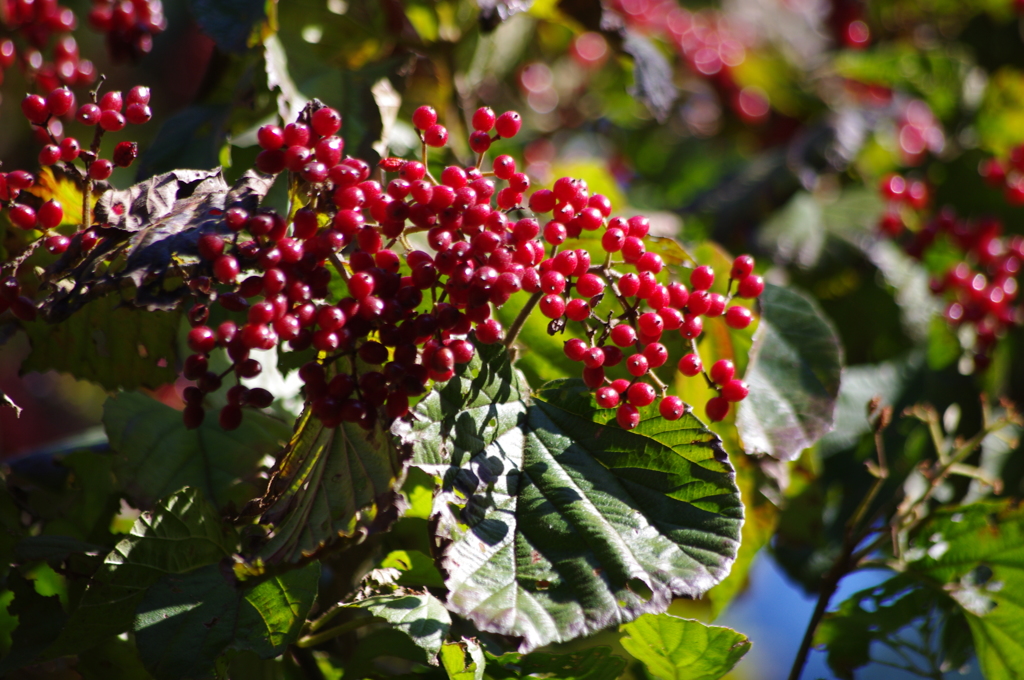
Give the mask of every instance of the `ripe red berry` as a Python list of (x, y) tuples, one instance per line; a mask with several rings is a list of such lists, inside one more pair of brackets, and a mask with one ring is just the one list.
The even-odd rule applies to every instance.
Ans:
[(647, 358), (643, 354), (637, 353), (630, 356), (626, 359), (626, 368), (629, 373), (635, 377), (640, 377), (647, 373), (649, 369), (649, 363)]
[(542, 314), (552, 319), (558, 319), (565, 313), (565, 301), (561, 296), (554, 294), (549, 294), (541, 298), (539, 305)]
[(747, 397), (749, 393), (749, 388), (743, 381), (736, 379), (732, 379), (723, 384), (721, 390), (721, 396), (730, 402), (737, 402), (741, 401)]
[(314, 112), (311, 118), (311, 125), (314, 131), (319, 135), (323, 137), (328, 137), (335, 134), (342, 127), (342, 120), (340, 115), (335, 109), (328, 107), (324, 107)]
[(275, 125), (264, 125), (257, 130), (257, 141), (262, 148), (269, 151), (278, 150), (284, 145), (284, 134), (282, 129)]
[(604, 386), (597, 389), (595, 396), (598, 405), (602, 408), (613, 408), (619, 404), (620, 400), (619, 392), (612, 386)]
[(515, 136), (520, 130), (522, 123), (520, 115), (514, 111), (508, 111), (499, 115), (495, 122), (495, 129), (498, 135), (503, 138), (510, 138)]
[(693, 377), (699, 374), (703, 368), (702, 362), (699, 356), (694, 353), (688, 353), (679, 360), (678, 365), (680, 372), (689, 377)]
[(99, 106), (93, 103), (87, 103), (80, 106), (76, 113), (76, 120), (80, 123), (91, 126), (95, 125), (99, 122), (102, 112)]
[(126, 123), (125, 117), (119, 111), (113, 110), (105, 110), (100, 113), (99, 124), (102, 129), (109, 132), (114, 132), (119, 131), (125, 127)]
[(18, 203), (11, 206), (8, 215), (10, 220), (13, 225), (21, 229), (26, 230), (34, 229), (37, 225), (37, 218), (36, 211), (31, 207), (24, 204)]
[(425, 130), (423, 134), (424, 143), (429, 146), (437, 148), (442, 147), (448, 142), (448, 131), (443, 125), (434, 124)]
[(46, 104), (49, 114), (56, 116), (63, 116), (67, 114), (74, 102), (74, 95), (66, 86), (52, 90), (46, 97)]
[(49, 113), (46, 101), (43, 97), (37, 94), (29, 94), (21, 101), (21, 109), (26, 118), (32, 123), (39, 125), (45, 123), (49, 115)]
[(63, 219), (64, 213), (61, 203), (54, 198), (42, 204), (37, 212), (37, 218), (40, 226), (44, 229), (51, 229), (57, 227)]
[(659, 412), (662, 417), (668, 420), (678, 420), (685, 413), (686, 407), (682, 399), (676, 396), (668, 396), (663, 398), (659, 404)]
[(640, 421), (640, 414), (636, 407), (623, 403), (618, 408), (616, 414), (616, 419), (621, 428), (627, 430), (631, 430), (637, 427)]
[(490, 136), (487, 132), (475, 131), (469, 136), (469, 146), (475, 153), (482, 154), (489, 150), (492, 142)]
[(751, 274), (755, 263), (753, 258), (749, 255), (739, 255), (734, 261), (730, 273), (730, 277), (736, 280), (740, 280)]
[(638, 407), (642, 407), (650, 405), (656, 398), (656, 393), (654, 387), (644, 382), (636, 382), (627, 389), (627, 396), (630, 403)]
[(740, 297), (749, 298), (756, 298), (764, 291), (764, 281), (762, 277), (758, 275), (749, 275), (740, 281), (738, 286), (737, 293)]
[(125, 118), (128, 123), (137, 125), (147, 123), (152, 117), (152, 111), (148, 105), (140, 103), (129, 103), (125, 110)]
[(749, 326), (753, 319), (753, 315), (751, 311), (741, 306), (735, 305), (730, 307), (725, 314), (725, 320), (727, 325), (734, 329), (744, 329)]
[(584, 355), (587, 350), (587, 346), (586, 342), (578, 338), (573, 338), (565, 342), (564, 348), (564, 352), (569, 359), (573, 361), (583, 361)]
[(721, 359), (714, 363), (710, 371), (710, 377), (717, 385), (723, 385), (734, 378), (735, 372), (735, 367), (732, 361), (727, 359)]
[(690, 279), (691, 286), (695, 291), (700, 290), (706, 290), (710, 289), (714, 281), (714, 273), (712, 268), (706, 265), (703, 265), (696, 268), (691, 272)]
[(710, 399), (705, 406), (706, 413), (709, 419), (713, 422), (717, 422), (722, 420), (727, 416), (729, 409), (731, 403), (721, 396), (717, 396)]
[(437, 115), (433, 107), (427, 106), (421, 106), (414, 111), (412, 118), (413, 125), (421, 131), (425, 131), (437, 123)]
[(138, 156), (138, 144), (133, 141), (122, 141), (117, 144), (112, 155), (113, 163), (119, 167), (129, 167)]
[(494, 127), (496, 119), (494, 111), (489, 107), (481, 107), (475, 111), (472, 117), (472, 124), (475, 130), (484, 132), (488, 132)]

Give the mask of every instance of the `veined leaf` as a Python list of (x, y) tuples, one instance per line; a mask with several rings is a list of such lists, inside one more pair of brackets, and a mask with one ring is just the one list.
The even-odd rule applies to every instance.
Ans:
[(138, 606), (134, 626), (140, 656), (147, 669), (158, 680), (211, 677), (218, 657), (229, 648), (252, 650), (265, 660), (279, 655), (296, 639), (316, 596), (320, 570), (319, 562), (241, 588), (226, 577), (219, 565), (212, 564), (185, 574), (167, 574), (148, 589)]
[(398, 447), (390, 436), (379, 428), (369, 432), (350, 422), (329, 429), (307, 409), (299, 419), (290, 443), (279, 460), (265, 496), (256, 502), (263, 523), (273, 530), (268, 542), (253, 556), (269, 564), (304, 562), (315, 558), (323, 551), (347, 539), (357, 539), (367, 533), (386, 529), (399, 517), (402, 499), (398, 489), (408, 459), (408, 448)]
[(386, 621), (409, 636), (415, 644), (426, 651), (430, 662), (434, 663), (451, 626), (451, 620), (447, 610), (439, 600), (429, 593), (420, 594), (397, 592), (393, 594), (375, 596), (354, 602), (351, 606), (361, 608)]
[(645, 613), (664, 611), (674, 596), (698, 596), (726, 576), (737, 552), (742, 509), (733, 473), (719, 439), (690, 414), (675, 422), (648, 416), (633, 433), (609, 424), (614, 413), (598, 410), (581, 381), (557, 381), (531, 397), (503, 347), (480, 348), (480, 356), (420, 402), (413, 423), (398, 423), (394, 431), (414, 446), (414, 464), (445, 478), (435, 505), (438, 537), (442, 542), (441, 568), (447, 574), (448, 609), (471, 619), (480, 629), (521, 639), (520, 652), (587, 634)]
[(667, 614), (655, 615), (645, 615), (621, 628), (627, 635), (620, 641), (625, 650), (644, 663), (651, 675), (662, 680), (716, 680), (729, 672), (751, 647), (751, 642), (743, 635), (728, 628), (706, 625), (698, 621), (679, 618)]
[(737, 426), (747, 453), (766, 453), (783, 460), (791, 460), (833, 428), (840, 383), (842, 349), (835, 331), (811, 300), (795, 292), (768, 284), (760, 298), (761, 320), (745, 379), (750, 388), (750, 396), (739, 405)]
[(199, 489), (183, 489), (161, 502), (153, 512), (144, 512), (135, 523), (128, 537), (120, 541), (91, 580), (77, 608), (72, 613), (59, 639), (49, 651), (51, 656), (75, 653), (92, 647), (109, 637), (123, 633), (132, 627), (136, 609), (149, 587), (166, 575), (182, 574), (216, 562), (234, 553), (238, 537), (232, 528), (224, 523), (214, 507), (205, 501)]
[(587, 648), (577, 652), (558, 654), (535, 652), (525, 655), (514, 653), (508, 653), (498, 657), (487, 655), (486, 675), (497, 680), (504, 680), (514, 678), (524, 678), (535, 675), (560, 680), (614, 680), (621, 676), (626, 667), (626, 660), (620, 656), (612, 655), (610, 647), (600, 646)]
[(255, 476), (259, 462), (264, 456), (273, 454), (290, 435), (286, 424), (260, 412), (247, 412), (240, 427), (232, 432), (223, 431), (214, 417), (208, 417), (198, 429), (190, 430), (185, 428), (179, 411), (139, 393), (122, 393), (107, 400), (104, 406), (104, 425), (112, 448), (117, 453), (113, 471), (138, 507), (150, 507), (159, 499), (185, 486), (201, 490), (208, 501), (223, 509), (232, 502), (239, 508), (256, 495)]

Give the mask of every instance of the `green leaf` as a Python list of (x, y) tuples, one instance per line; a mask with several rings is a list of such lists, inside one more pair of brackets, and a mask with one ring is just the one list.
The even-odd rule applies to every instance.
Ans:
[(610, 648), (605, 646), (583, 648), (577, 652), (562, 654), (535, 652), (525, 655), (514, 653), (508, 653), (498, 657), (487, 655), (486, 675), (497, 680), (505, 680), (509, 678), (525, 678), (529, 676), (540, 676), (560, 680), (614, 680), (622, 675), (626, 668), (626, 660), (619, 656), (613, 655)]
[(352, 422), (328, 429), (307, 409), (299, 419), (290, 443), (276, 465), (266, 496), (258, 501), (263, 514), (260, 521), (271, 526), (273, 533), (268, 542), (257, 551), (256, 557), (267, 563), (297, 563), (316, 558), (325, 549), (368, 532), (385, 530), (397, 519), (403, 500), (398, 488), (409, 456), (405, 448), (396, 446), (392, 438), (378, 427), (368, 432)]
[(443, 587), (443, 579), (429, 556), (416, 550), (396, 550), (389, 553), (380, 564), (380, 568), (392, 568), (397, 569), (402, 573), (395, 582), (398, 585), (410, 586)]
[(737, 426), (747, 453), (766, 453), (783, 460), (792, 460), (833, 428), (836, 402), (839, 394), (842, 359), (842, 348), (834, 329), (811, 299), (791, 290), (767, 284), (761, 298), (761, 319), (749, 365), (744, 377), (750, 388), (750, 396), (741, 403), (737, 417)]
[(134, 524), (129, 535), (117, 544), (90, 582), (77, 608), (72, 613), (58, 641), (50, 651), (54, 656), (79, 652), (94, 646), (109, 637), (123, 633), (131, 628), (136, 609), (149, 587), (166, 575), (179, 575), (218, 561), (233, 554), (237, 543), (236, 533), (231, 527), (224, 524), (215, 508), (205, 501), (199, 489), (183, 489), (162, 502), (151, 512), (144, 512)]
[(261, 412), (247, 411), (240, 427), (231, 433), (222, 429), (211, 413), (198, 429), (185, 429), (180, 412), (140, 393), (121, 393), (105, 402), (103, 420), (110, 443), (116, 454), (114, 473), (138, 507), (152, 507), (156, 501), (186, 486), (200, 490), (208, 501), (223, 509), (233, 503), (240, 507), (256, 494), (256, 475), (260, 459), (278, 451), (289, 436), (288, 425)]
[(484, 653), (479, 644), (474, 640), (463, 639), (462, 641), (451, 643), (445, 643), (440, 653), (441, 662), (450, 680), (483, 680), (486, 660)]
[(728, 628), (704, 625), (698, 621), (679, 618), (666, 614), (643, 616), (621, 627), (626, 636), (621, 639), (621, 644), (626, 651), (644, 663), (650, 675), (663, 680), (715, 680), (728, 673), (750, 648), (751, 643), (745, 636)]
[(75, 378), (92, 381), (110, 391), (136, 389), (140, 387), (155, 388), (173, 381), (177, 375), (175, 368), (178, 361), (176, 339), (181, 312), (147, 312), (124, 306), (118, 296), (113, 295), (86, 304), (66, 320), (52, 325), (42, 320), (24, 324), (33, 349), (22, 366), (22, 372), (55, 370), (71, 374)]
[(133, 641), (123, 640), (119, 637), (112, 637), (96, 647), (79, 654), (76, 670), (82, 675), (83, 680), (149, 680), (153, 677), (147, 672), (139, 656), (139, 651)]
[(597, 410), (590, 392), (578, 381), (558, 381), (531, 397), (503, 347), (481, 347), (477, 358), (420, 402), (413, 423), (396, 423), (395, 432), (414, 446), (414, 463), (445, 478), (435, 505), (439, 537), (445, 542), (440, 564), (449, 590), (448, 607), (486, 631), (521, 638), (520, 651), (584, 635), (648, 612), (664, 611), (674, 596), (698, 596), (726, 576), (736, 554), (743, 513), (732, 470), (719, 439), (690, 414), (675, 422), (665, 421), (648, 408), (638, 429), (629, 433), (610, 423), (614, 412)]
[(35, 590), (34, 581), (26, 579), (18, 571), (12, 571), (7, 580), (7, 586), (14, 594), (14, 598), (7, 610), (10, 615), (18, 617), (18, 626), (11, 634), (11, 653), (0, 662), (0, 676), (38, 660), (57, 638), (68, 617), (62, 606), (58, 595), (42, 596)]
[(248, 649), (265, 659), (279, 655), (296, 639), (316, 596), (320, 570), (319, 562), (273, 577), (254, 585), (238, 587), (219, 565), (212, 564), (185, 574), (167, 574), (147, 590), (137, 609), (134, 626), (140, 657), (151, 674), (159, 680), (210, 677), (217, 659), (227, 648)]
[(189, 4), (193, 15), (204, 33), (214, 39), (220, 49), (226, 52), (243, 52), (247, 49), (250, 36), (266, 18), (266, 3), (262, 0), (190, 0)]
[(908, 573), (936, 582), (961, 606), (972, 633), (977, 656), (984, 676), (989, 680), (1017, 678), (1024, 665), (1024, 605), (1019, 596), (1024, 590), (1024, 508), (1013, 501), (991, 501), (938, 510), (920, 531), (908, 555)]
[(415, 644), (427, 651), (428, 661), (432, 662), (438, 654), (451, 626), (451, 619), (443, 604), (436, 598), (428, 593), (419, 594), (409, 593), (397, 593), (371, 597), (354, 602), (350, 606), (361, 608), (386, 621), (409, 636)]

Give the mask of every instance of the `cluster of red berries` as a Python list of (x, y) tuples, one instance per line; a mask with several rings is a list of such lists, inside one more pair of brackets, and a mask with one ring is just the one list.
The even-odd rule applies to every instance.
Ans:
[(881, 233), (891, 237), (896, 237), (902, 234), (906, 227), (908, 222), (927, 207), (930, 199), (930, 192), (927, 184), (923, 180), (909, 179), (899, 174), (888, 174), (881, 182), (879, 192), (888, 205), (879, 220), (878, 227)]
[(89, 14), (89, 23), (94, 29), (105, 34), (108, 50), (115, 61), (134, 60), (151, 51), (153, 36), (166, 29), (166, 21), (160, 0), (93, 0), (93, 6)]
[[(121, 130), (129, 123), (142, 124), (152, 118), (149, 106), (150, 90), (143, 86), (135, 86), (124, 97), (120, 91), (108, 91), (96, 101), (83, 104), (75, 109), (75, 94), (66, 87), (55, 88), (44, 97), (37, 94), (27, 95), (21, 102), (22, 112), (32, 125), (47, 132), (47, 142), (39, 153), (38, 161), (43, 167), (61, 163), (73, 172), (78, 170), (74, 162), (81, 161), (83, 168), (79, 175), (84, 180), (105, 180), (111, 176), (114, 166), (128, 167), (138, 155), (137, 142), (121, 141), (114, 148), (111, 160), (98, 156), (103, 132)], [(46, 233), (43, 244), (51, 254), (62, 254), (72, 241), (66, 234), (50, 233), (63, 221), (63, 206), (56, 200), (52, 199), (42, 203), (16, 202), (20, 192), (33, 184), (35, 178), (23, 170), (0, 174), (0, 199), (8, 209), (8, 217), (14, 226), (27, 231), (38, 229)], [(91, 147), (85, 150), (76, 138), (70, 136), (59, 139), (50, 130), (50, 123), (53, 119), (71, 115), (74, 110), (74, 118), (82, 124), (96, 127)], [(96, 243), (95, 233), (82, 238), (82, 246), (86, 251)]]
[(1008, 204), (1014, 206), (1024, 205), (1024, 144), (1011, 149), (1006, 159), (990, 157), (982, 161), (979, 165), (979, 173), (988, 185), (1003, 190), (1005, 199)]
[[(653, 404), (659, 392), (649, 381), (659, 382), (653, 371), (669, 363), (668, 349), (661, 341), (665, 332), (677, 331), (693, 350), (678, 359), (678, 371), (691, 378), (702, 374), (709, 385), (719, 392), (705, 406), (708, 419), (719, 422), (727, 415), (731, 403), (742, 401), (749, 392), (747, 385), (735, 377), (735, 367), (730, 360), (719, 360), (707, 374), (696, 348), (696, 339), (703, 331), (703, 317), (723, 317), (729, 327), (740, 330), (749, 326), (753, 318), (749, 308), (729, 304), (731, 297), (757, 298), (764, 289), (763, 278), (753, 273), (754, 259), (746, 255), (737, 257), (730, 271), (729, 296), (709, 292), (716, 276), (712, 268), (703, 264), (690, 272), (690, 288), (680, 282), (663, 285), (654, 277), (662, 268), (658, 255), (643, 252), (643, 238), (648, 227), (646, 217), (610, 219), (600, 242), (609, 254), (621, 252), (625, 263), (633, 265), (639, 272), (616, 276), (609, 263), (591, 269), (586, 251), (575, 251), (588, 262), (584, 273), (575, 272), (575, 292), (583, 297), (564, 302), (558, 293), (548, 293), (541, 301), (541, 311), (554, 319), (564, 314), (569, 320), (587, 322), (589, 343), (575, 337), (565, 343), (565, 353), (570, 359), (584, 363), (583, 380), (595, 393), (597, 404), (603, 408), (617, 407), (616, 420), (624, 429), (636, 428), (640, 418), (639, 408)], [(604, 294), (607, 282), (624, 311), (619, 317), (603, 322), (591, 312), (595, 297)], [(574, 251), (562, 251), (553, 260), (553, 267), (541, 276), (541, 290), (545, 291), (565, 285), (563, 258)], [(659, 413), (668, 420), (679, 419), (687, 408), (679, 397), (668, 395), (662, 385)], [(606, 371), (622, 364), (624, 376), (609, 382)]]
[(55, 0), (37, 0), (31, 3), (20, 0), (7, 0), (5, 11), (0, 13), (6, 27), (16, 32), (28, 43), (19, 50), (11, 37), (0, 40), (0, 75), (18, 62), (27, 78), (45, 92), (61, 85), (80, 86), (92, 84), (96, 77), (95, 69), (91, 61), (81, 59), (77, 42), (70, 32), (77, 27), (77, 19), (72, 9), (59, 6)]
[[(944, 296), (947, 301), (944, 313), (946, 321), (959, 332), (961, 343), (970, 354), (975, 372), (983, 371), (991, 362), (991, 354), (998, 340), (1012, 327), (1024, 322), (1024, 310), (1017, 303), (1019, 279), (1024, 258), (1024, 236), (1002, 236), (1002, 225), (996, 218), (974, 220), (958, 217), (951, 208), (945, 207), (933, 216), (911, 214), (916, 227), (913, 231), (904, 229), (904, 221), (887, 212), (880, 224), (881, 231), (891, 237), (902, 237), (904, 248), (908, 254), (920, 260), (937, 244), (945, 243), (959, 254), (957, 259), (931, 279), (930, 288), (934, 294)], [(921, 182), (909, 181), (898, 175), (889, 175), (882, 183), (882, 193), (889, 199), (915, 211), (923, 211), (927, 204), (928, 189)]]

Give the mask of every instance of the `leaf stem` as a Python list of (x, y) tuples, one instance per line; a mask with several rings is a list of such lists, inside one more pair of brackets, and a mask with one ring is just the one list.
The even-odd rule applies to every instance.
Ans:
[(511, 348), (522, 329), (528, 317), (542, 296), (542, 291), (535, 292), (523, 307), (506, 334), (505, 347)]
[(373, 623), (378, 620), (376, 617), (369, 616), (355, 619), (322, 632), (305, 636), (296, 641), (295, 645), (299, 648), (303, 649), (313, 647), (334, 638)]

